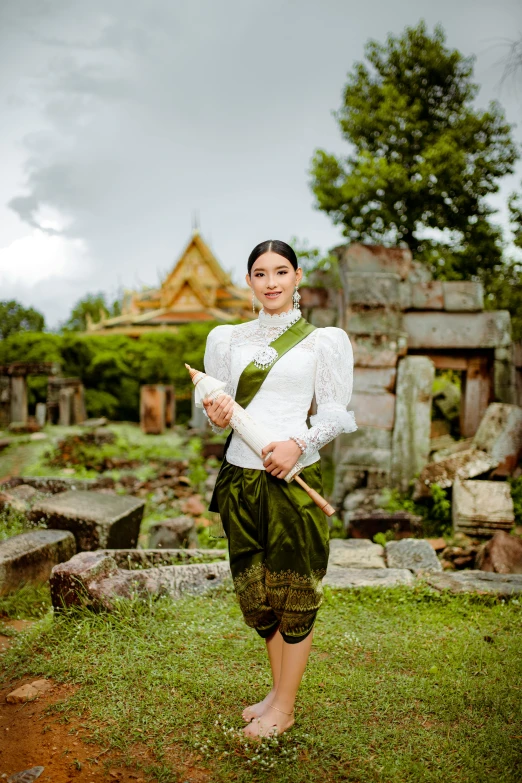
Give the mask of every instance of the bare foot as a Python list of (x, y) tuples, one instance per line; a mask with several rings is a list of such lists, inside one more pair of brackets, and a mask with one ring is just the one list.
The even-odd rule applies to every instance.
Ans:
[(288, 730), (294, 723), (294, 714), (290, 715), (284, 714), (268, 706), (262, 716), (254, 720), (243, 729), (245, 735), (260, 742), (264, 737), (277, 736)]
[(243, 719), (247, 722), (249, 722), (255, 718), (260, 718), (263, 714), (275, 695), (275, 689), (273, 688), (267, 695), (263, 700), (258, 703), (249, 706), (245, 708), (242, 714)]

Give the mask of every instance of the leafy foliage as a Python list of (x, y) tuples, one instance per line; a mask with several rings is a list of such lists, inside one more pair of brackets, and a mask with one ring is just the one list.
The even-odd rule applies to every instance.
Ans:
[(10, 335), (25, 331), (43, 331), (45, 327), (45, 320), (42, 314), (32, 307), (28, 308), (25, 307), (15, 300), (4, 300), (0, 302), (0, 340), (7, 339)]
[(109, 317), (116, 316), (121, 314), (121, 303), (117, 300), (109, 304), (106, 295), (102, 292), (87, 294), (85, 297), (77, 301), (73, 308), (69, 317), (62, 327), (63, 331), (86, 331), (89, 318), (94, 322), (98, 322), (103, 317)]
[(336, 115), (342, 135), (355, 151), (343, 160), (320, 149), (316, 150), (312, 163), (312, 188), (319, 208), (332, 217), (351, 241), (370, 241), (407, 244), (417, 258), (425, 258), (437, 276), (448, 279), (461, 279), (484, 273), (500, 262), (502, 250), (500, 232), (489, 220), (493, 210), (487, 203), (486, 197), (498, 191), (498, 178), (512, 172), (518, 153), (499, 103), (491, 103), (487, 111), (474, 108), (478, 85), (472, 81), (474, 60), (446, 47), (444, 30), (438, 25), (431, 36), (422, 21), (415, 27), (407, 28), (400, 37), (388, 36), (386, 44), (371, 40), (366, 47), (366, 62), (358, 63), (348, 77), (342, 106)]
[[(173, 383), (177, 395), (186, 397), (186, 406), (178, 405), (178, 412), (187, 419), (190, 413), (190, 399), (192, 383), (184, 365), (185, 361), (197, 368), (202, 368), (206, 338), (214, 323), (180, 325), (177, 331), (143, 335), (138, 341), (122, 335), (80, 335), (70, 332), (62, 334), (17, 333), (0, 343), (0, 363), (12, 362), (22, 356), (28, 361), (53, 361), (61, 363), (63, 376), (68, 377), (80, 377), (86, 389), (86, 405), (89, 416), (105, 415), (111, 418), (129, 421), (138, 421), (140, 385), (152, 383)], [(46, 399), (46, 379), (29, 377), (30, 405)]]
[[(430, 487), (430, 498), (424, 503), (415, 502), (411, 497), (412, 491), (405, 493), (400, 493), (397, 489), (385, 490), (387, 498), (384, 508), (391, 513), (398, 511), (405, 511), (422, 517), (422, 533), (425, 537), (450, 535), (452, 530), (451, 509), (451, 504), (446, 491), (434, 482)], [(376, 541), (377, 544), (383, 541)]]

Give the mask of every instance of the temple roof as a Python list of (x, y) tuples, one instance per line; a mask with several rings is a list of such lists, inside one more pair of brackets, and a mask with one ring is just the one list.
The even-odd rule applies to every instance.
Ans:
[(251, 319), (250, 289), (238, 287), (232, 283), (230, 275), (223, 269), (197, 229), (193, 234), (175, 264), (158, 289), (148, 288), (140, 292), (126, 290), (123, 302), (121, 315), (110, 318), (101, 318), (96, 324), (89, 319), (87, 331), (91, 333), (125, 333), (135, 335), (147, 331), (171, 329), (183, 323), (210, 321), (228, 322)]

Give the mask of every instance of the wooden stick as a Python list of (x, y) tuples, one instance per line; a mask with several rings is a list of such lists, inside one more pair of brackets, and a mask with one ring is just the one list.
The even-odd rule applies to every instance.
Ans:
[(314, 502), (323, 510), (326, 515), (330, 517), (335, 514), (335, 509), (317, 492), (313, 488), (309, 487), (303, 479), (299, 475), (295, 475), (293, 479), (295, 481), (303, 488)]

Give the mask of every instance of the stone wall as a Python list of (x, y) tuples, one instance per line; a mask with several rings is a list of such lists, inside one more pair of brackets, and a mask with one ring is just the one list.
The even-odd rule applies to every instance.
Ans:
[(355, 363), (354, 386), (351, 405), (359, 428), (357, 432), (337, 438), (334, 447), (336, 470), (334, 499), (339, 504), (347, 493), (359, 487), (397, 486), (403, 489), (427, 461), (429, 454), (431, 407), (431, 387), (436, 369), (454, 369), (463, 373), (463, 390), (460, 417), (462, 436), (473, 437), (488, 405), (493, 401), (520, 404), (522, 396), (522, 347), (513, 351), (509, 311), (484, 311), (483, 285), (473, 281), (434, 281), (428, 269), (413, 259), (409, 249), (353, 244), (335, 248), (342, 285), (341, 292), (324, 288), (303, 288), (301, 303), (305, 317), (318, 326), (336, 325), (346, 330), (352, 343)]

